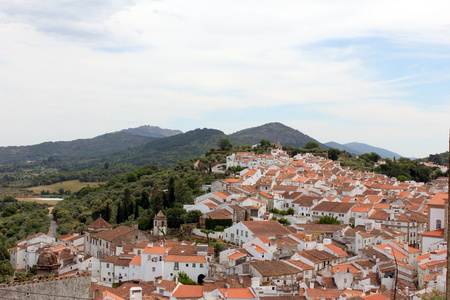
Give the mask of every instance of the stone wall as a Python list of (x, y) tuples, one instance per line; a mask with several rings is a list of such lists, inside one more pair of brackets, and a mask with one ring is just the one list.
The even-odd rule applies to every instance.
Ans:
[(90, 299), (91, 280), (90, 276), (83, 275), (68, 277), (33, 281), (22, 283), (18, 283), (6, 285), (0, 285), (0, 299), (19, 299), (42, 300), (85, 299)]

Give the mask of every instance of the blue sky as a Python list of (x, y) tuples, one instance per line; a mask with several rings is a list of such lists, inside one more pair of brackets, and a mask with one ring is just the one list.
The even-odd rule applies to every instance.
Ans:
[(2, 41), (0, 48), (0, 146), (27, 145), (44, 142), (93, 137), (104, 133), (147, 124), (186, 131), (198, 128), (214, 128), (229, 133), (270, 122), (281, 122), (323, 142), (334, 141), (341, 143), (357, 141), (384, 148), (411, 157), (422, 157), (447, 150), (450, 125), (450, 20), (447, 13), (450, 9), (448, 1), (425, 3), (421, 1), (286, 1), (281, 5), (274, 1), (145, 1), (141, 0), (65, 1), (3, 0), (0, 9), (0, 34)]

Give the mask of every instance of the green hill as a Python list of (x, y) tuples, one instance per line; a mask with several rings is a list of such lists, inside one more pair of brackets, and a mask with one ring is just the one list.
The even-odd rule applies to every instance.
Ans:
[(306, 135), (299, 131), (280, 123), (276, 122), (274, 123), (270, 123), (255, 127), (242, 130), (235, 133), (231, 134), (232, 137), (237, 137), (244, 141), (248, 143), (259, 143), (261, 139), (269, 140), (271, 142), (279, 143), (286, 146), (303, 147), (309, 142), (317, 142), (321, 148), (325, 149), (329, 147), (322, 144), (316, 140)]

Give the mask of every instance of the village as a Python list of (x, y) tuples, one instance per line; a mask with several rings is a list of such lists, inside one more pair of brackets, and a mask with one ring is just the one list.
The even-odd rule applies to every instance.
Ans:
[[(291, 157), (279, 147), (273, 147), (268, 154), (255, 154), (251, 152), (237, 152), (227, 157), (226, 166), (244, 169), (228, 179), (218, 180), (208, 186), (210, 192), (196, 198), (194, 203), (183, 207), (188, 211), (198, 210), (202, 213), (199, 222), (192, 225), (189, 236), (200, 238), (202, 242), (168, 236), (167, 218), (161, 210), (154, 218), (152, 231), (142, 231), (136, 227), (121, 226), (114, 228), (101, 217), (90, 224), (86, 232), (55, 237), (42, 233), (29, 236), (10, 250), (10, 261), (16, 272), (25, 272), (36, 266), (37, 275), (53, 274), (54, 278), (0, 286), (0, 297), (23, 300), (25, 295), (38, 299), (48, 285), (52, 285), (49, 294), (61, 295), (70, 292), (74, 299), (293, 299), (417, 299), (433, 290), (444, 292), (447, 261), (447, 225), (448, 178), (442, 177), (428, 183), (409, 181), (401, 182), (383, 175), (353, 170), (335, 161), (308, 153), (298, 154)], [(214, 247), (209, 241), (219, 241), (227, 245), (222, 249)]]

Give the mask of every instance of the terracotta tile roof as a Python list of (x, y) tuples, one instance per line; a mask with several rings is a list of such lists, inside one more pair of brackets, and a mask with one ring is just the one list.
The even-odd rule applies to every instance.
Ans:
[(157, 288), (164, 288), (165, 291), (172, 292), (176, 287), (178, 283), (174, 281), (168, 280), (162, 280), (157, 284)]
[(424, 236), (437, 237), (444, 237), (444, 228), (440, 229), (435, 230), (422, 233), (420, 235)]
[(448, 194), (446, 193), (440, 192), (433, 196), (433, 198), (426, 204), (437, 205), (445, 205), (445, 203), (448, 199)]
[(91, 236), (98, 238), (111, 242), (119, 238), (120, 237), (125, 235), (133, 231), (138, 231), (138, 229), (124, 226), (120, 226), (110, 231), (103, 231), (99, 232)]
[(238, 252), (236, 252), (232, 254), (227, 257), (231, 259), (234, 260), (247, 256), (246, 254)]
[(297, 227), (304, 230), (305, 232), (324, 233), (333, 233), (342, 230), (342, 229), (347, 227), (347, 225), (339, 224), (318, 224), (312, 223), (314, 224), (296, 224)]
[(191, 262), (206, 263), (206, 258), (205, 256), (189, 255), (167, 255), (165, 259), (163, 260), (166, 262)]
[(332, 267), (333, 269), (333, 273), (340, 272), (347, 272), (347, 270), (354, 274), (360, 274), (361, 272), (361, 271), (351, 264), (339, 264), (341, 265), (336, 265)]
[(297, 260), (288, 260), (289, 263), (293, 264), (298, 267), (302, 269), (303, 270), (313, 270), (314, 268), (314, 267), (302, 262), (303, 261)]
[(206, 215), (208, 215), (209, 218), (218, 220), (223, 219), (231, 219), (231, 217), (220, 210), (214, 210), (216, 211), (207, 212)]
[(347, 252), (344, 251), (336, 246), (332, 244), (329, 244), (324, 246), (325, 247), (332, 251), (334, 253), (339, 257), (346, 257), (348, 256)]
[(312, 208), (311, 211), (333, 212), (336, 213), (348, 213), (355, 204), (353, 203), (345, 203), (333, 202), (323, 201)]
[(246, 227), (256, 236), (282, 236), (290, 234), (290, 231), (288, 230), (282, 225), (277, 221), (242, 221), (241, 223)]
[(101, 262), (105, 262), (112, 263), (117, 266), (129, 266), (129, 265), (134, 257), (136, 255), (130, 255), (126, 254), (126, 255), (123, 254), (119, 256), (116, 255), (110, 256), (102, 260), (101, 261)]
[[(173, 246), (169, 249), (168, 254), (173, 255), (197, 255), (198, 251), (198, 245), (176, 245), (178, 246)], [(214, 254), (214, 250), (213, 246), (209, 245), (207, 246), (209, 250), (207, 250), (209, 255), (213, 255)]]
[(301, 272), (301, 270), (286, 263), (282, 261), (254, 261), (250, 262), (251, 267), (252, 266), (264, 277), (279, 276), (293, 274), (297, 274)]
[(141, 256), (137, 255), (131, 260), (130, 264), (136, 265), (140, 266), (141, 264)]
[(165, 254), (167, 249), (166, 247), (160, 247), (154, 246), (152, 247), (146, 247), (143, 251), (142, 253), (145, 254)]
[(254, 294), (247, 288), (218, 288), (219, 291), (225, 299), (254, 299), (256, 298)]
[(177, 298), (179, 299), (188, 298), (192, 298), (196, 299), (204, 297), (203, 296), (203, 288), (202, 286), (188, 285), (179, 285), (173, 293), (172, 296)]
[(97, 229), (104, 228), (112, 228), (112, 226), (107, 222), (100, 216), (100, 217), (96, 219), (93, 223), (91, 223), (88, 227)]

